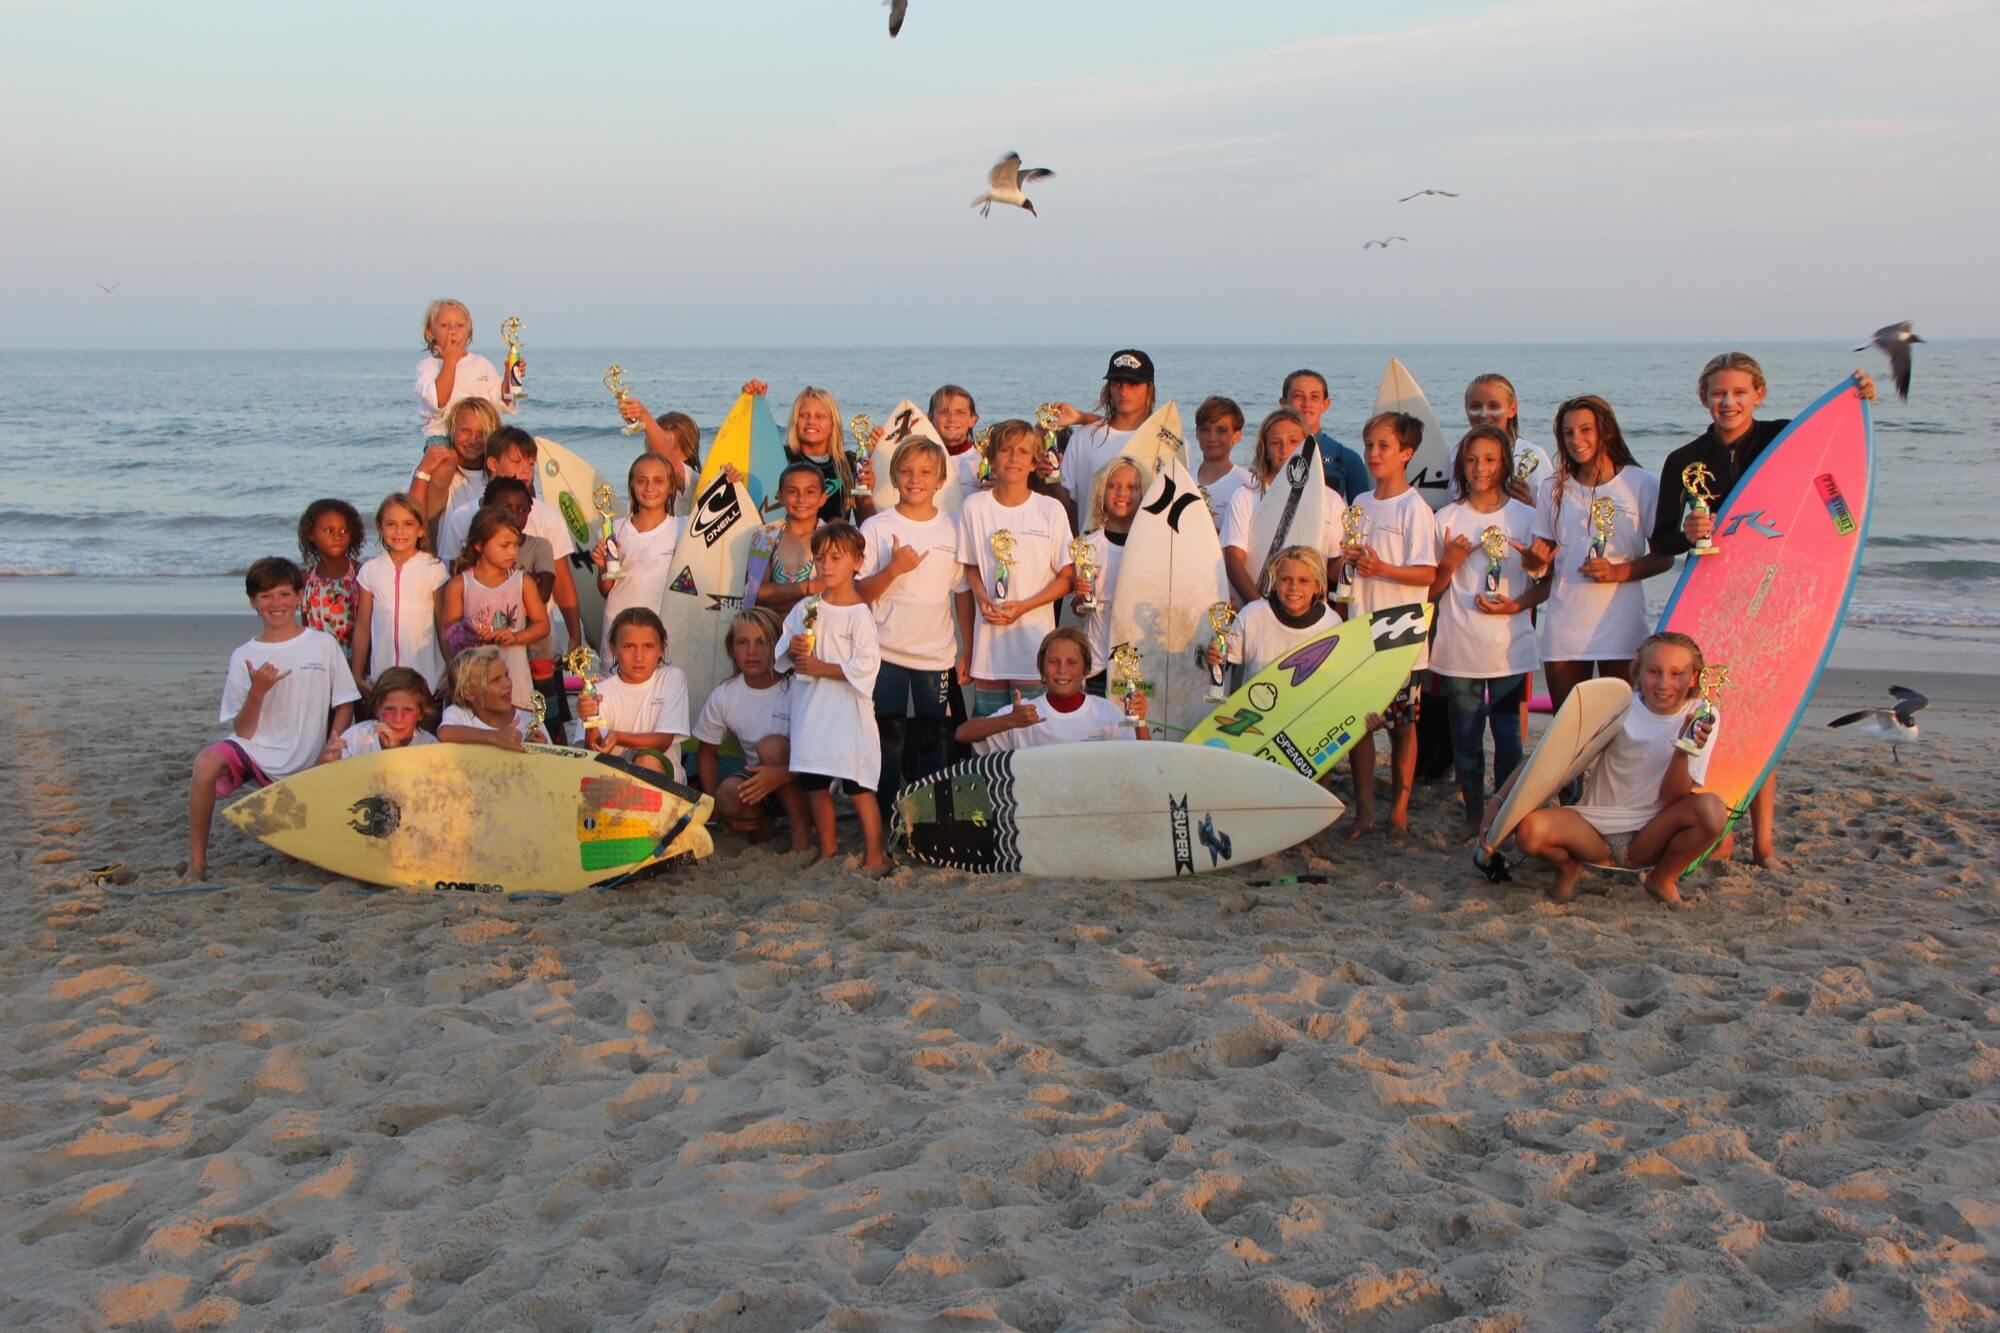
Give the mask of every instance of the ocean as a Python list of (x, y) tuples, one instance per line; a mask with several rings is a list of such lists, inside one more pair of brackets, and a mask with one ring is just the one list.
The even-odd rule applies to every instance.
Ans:
[[(0, 464), (11, 483), (0, 497), (0, 613), (168, 614), (242, 610), (241, 569), (261, 554), (297, 554), (296, 517), (311, 499), (340, 495), (368, 515), (385, 492), (405, 486), (421, 448), (412, 349), (401, 351), (0, 352)], [(2000, 341), (1958, 341), (1919, 346), (1911, 401), (1895, 400), (1883, 357), (1834, 344), (1749, 345), (1770, 379), (1764, 418), (1788, 418), (1858, 365), (1877, 375), (1877, 499), (1866, 558), (1835, 660), (1860, 667), (1903, 664), (1992, 673), (2000, 664), (2000, 523), (1984, 484), (2000, 438)], [(746, 378), (767, 379), (779, 419), (806, 383), (831, 387), (845, 417), (866, 411), (880, 421), (897, 401), (954, 381), (976, 394), (983, 422), (1028, 415), (1046, 399), (1093, 403), (1110, 348), (1004, 347), (539, 350), (528, 344), (529, 394), (513, 423), (568, 444), (615, 477), (635, 451), (599, 378), (612, 360), (623, 364), (630, 389), (653, 411), (689, 411), (709, 437)], [(1667, 344), (1153, 347), (1161, 397), (1178, 399), (1190, 431), (1195, 404), (1212, 392), (1236, 398), (1253, 425), (1275, 401), (1285, 372), (1308, 365), (1326, 375), (1334, 402), (1325, 427), (1355, 444), (1388, 356), (1402, 356), (1449, 429), (1462, 423), (1461, 391), (1475, 374), (1499, 370), (1521, 391), (1523, 435), (1551, 447), (1554, 404), (1575, 393), (1598, 392), (1612, 402), (1639, 463), (1650, 468), (1706, 426), (1694, 378), (1717, 344)], [(1672, 588), (1665, 575), (1648, 586), (1656, 608)]]

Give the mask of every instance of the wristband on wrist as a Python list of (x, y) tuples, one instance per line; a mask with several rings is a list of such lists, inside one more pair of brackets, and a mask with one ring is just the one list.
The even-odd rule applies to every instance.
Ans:
[(428, 471), (418, 470), (415, 475), (418, 480), (427, 482), (431, 480), (431, 475)]

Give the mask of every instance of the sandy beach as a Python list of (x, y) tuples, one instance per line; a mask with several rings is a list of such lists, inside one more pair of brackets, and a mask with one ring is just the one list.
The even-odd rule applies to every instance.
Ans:
[(1491, 886), (1471, 868), (1447, 785), (1418, 790), (1413, 846), (1323, 836), (1246, 876), (1134, 885), (962, 877), (905, 866), (876, 882), (841, 864), (797, 872), (733, 839), (695, 872), (557, 904), (363, 892), (218, 827), (211, 869), (223, 892), (177, 894), (189, 759), (214, 734), (220, 667), (249, 618), (16, 617), (0, 620), (0, 824), (9, 851), (0, 948), (0, 1324), (31, 1328), (702, 1329), (1980, 1329), (2000, 1324), (2000, 679), (1901, 666), (1892, 678), (1930, 694), (1921, 741), (1901, 754), (1824, 728), (1839, 711), (1884, 703), (1888, 673), (1830, 670), (1783, 768), (1778, 870), (1738, 863), (1698, 875), (1686, 909), (1655, 907), (1624, 877), (1564, 908), (1545, 903), (1537, 870)]

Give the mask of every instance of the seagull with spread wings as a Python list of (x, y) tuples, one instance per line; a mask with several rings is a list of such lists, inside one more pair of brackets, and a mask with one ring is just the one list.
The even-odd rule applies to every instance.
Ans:
[(1039, 168), (1022, 168), (1020, 155), (1015, 151), (1003, 157), (991, 170), (988, 177), (989, 191), (972, 201), (972, 206), (980, 208), (982, 216), (989, 216), (992, 205), (999, 204), (1023, 208), (1032, 215), (1038, 217), (1034, 203), (1023, 194), (1022, 185), (1036, 180), (1053, 177), (1053, 171)]
[(1436, 196), (1448, 198), (1459, 198), (1458, 192), (1427, 188), (1418, 191), (1410, 195), (1402, 197), (1398, 202), (1408, 202), (1419, 197), (1430, 196)]
[(1399, 241), (1407, 243), (1408, 238), (1398, 235), (1394, 235), (1379, 240), (1371, 239), (1364, 242), (1364, 250), (1375, 248), (1387, 249), (1390, 243)]
[(1844, 715), (1827, 723), (1830, 728), (1853, 727), (1862, 734), (1871, 735), (1891, 743), (1892, 757), (1899, 763), (1898, 744), (1918, 740), (1919, 730), (1913, 716), (1929, 704), (1927, 697), (1917, 691), (1898, 685), (1892, 685), (1888, 690), (1897, 702), (1890, 708), (1861, 710)]
[(1910, 320), (1877, 329), (1870, 339), (1854, 348), (1857, 352), (1873, 347), (1882, 351), (1890, 359), (1895, 385), (1900, 399), (1907, 400), (1912, 368), (1912, 344), (1924, 342), (1924, 338), (1914, 334)]

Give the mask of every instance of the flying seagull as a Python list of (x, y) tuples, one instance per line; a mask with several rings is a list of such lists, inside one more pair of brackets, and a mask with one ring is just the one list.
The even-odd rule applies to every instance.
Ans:
[(893, 38), (899, 34), (907, 13), (908, 5), (908, 0), (883, 0), (884, 5), (890, 9), (888, 34)]
[(1927, 697), (1912, 689), (1896, 685), (1888, 690), (1897, 702), (1890, 708), (1857, 711), (1835, 719), (1827, 724), (1833, 728), (1855, 726), (1859, 732), (1891, 742), (1893, 758), (1899, 763), (1898, 744), (1918, 740), (1919, 730), (1913, 716), (1928, 705)]
[(1868, 341), (1856, 346), (1853, 350), (1860, 351), (1873, 347), (1879, 349), (1889, 357), (1899, 398), (1907, 400), (1911, 376), (1911, 345), (1926, 341), (1913, 332), (1910, 320), (1877, 329)]
[(1017, 152), (1006, 155), (989, 172), (989, 192), (974, 199), (971, 205), (980, 208), (982, 216), (988, 216), (993, 203), (1022, 207), (1032, 215), (1039, 217), (1032, 202), (1024, 196), (1021, 186), (1026, 183), (1054, 176), (1053, 171), (1039, 168), (1025, 169), (1021, 166), (1021, 157)]
[(1375, 248), (1387, 248), (1391, 242), (1400, 241), (1407, 243), (1408, 238), (1397, 235), (1393, 235), (1385, 239), (1377, 240), (1372, 239), (1364, 242), (1364, 250)]
[(1459, 198), (1458, 192), (1447, 191), (1435, 189), (1424, 189), (1407, 196), (1402, 197), (1398, 202), (1407, 202), (1416, 198), (1426, 196), (1437, 196), (1449, 198)]
[(115, 282), (107, 286), (101, 283), (97, 284), (104, 293), (108, 295), (115, 291), (117, 287), (122, 286), (122, 282)]

